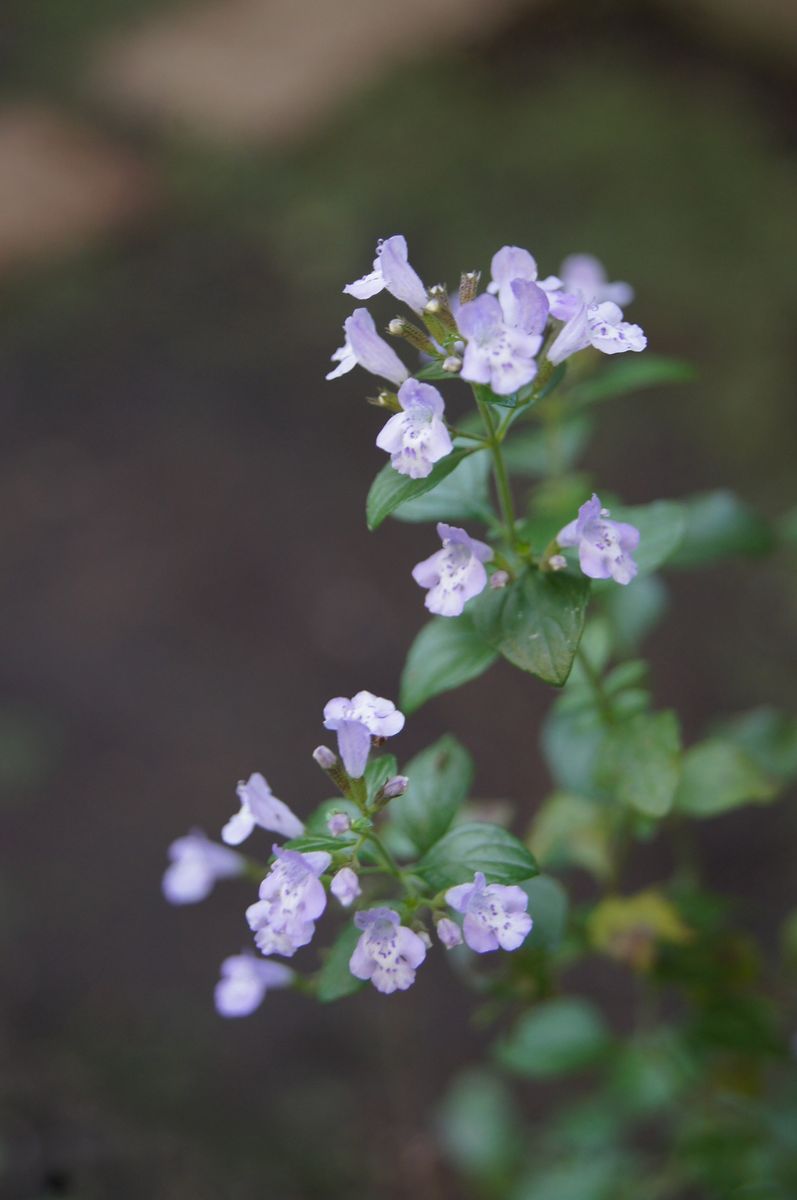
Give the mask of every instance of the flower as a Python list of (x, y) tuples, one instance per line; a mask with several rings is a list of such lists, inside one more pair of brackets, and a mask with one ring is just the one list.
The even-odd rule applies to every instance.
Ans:
[(348, 867), (343, 867), (333, 876), (330, 886), (330, 891), (344, 907), (349, 907), (361, 893), (361, 889), (358, 878), (354, 871)]
[(367, 691), (360, 691), (352, 699), (337, 697), (329, 701), (324, 708), (324, 727), (337, 732), (339, 754), (349, 775), (353, 778), (361, 778), (364, 772), (371, 744), (371, 737), (390, 737), (400, 732), (404, 725), (405, 717), (391, 701), (378, 697)]
[(647, 339), (640, 326), (623, 321), (623, 311), (614, 303), (610, 301), (595, 303), (582, 298), (574, 314), (563, 327), (547, 351), (547, 356), (552, 363), (557, 364), (589, 345), (604, 353), (611, 354), (645, 350)]
[(289, 838), (299, 837), (304, 831), (304, 825), (284, 802), (274, 796), (265, 778), (260, 773), (253, 773), (246, 782), (239, 782), (236, 789), (241, 808), (224, 826), (221, 834), (223, 841), (229, 845), (239, 845), (250, 836), (256, 826)]
[(549, 308), (552, 316), (565, 320), (571, 316), (575, 306), (576, 298), (564, 292), (562, 280), (556, 276), (550, 276), (538, 281), (538, 270), (536, 261), (528, 251), (514, 246), (505, 246), (494, 255), (491, 264), (492, 279), (487, 290), (493, 294), (497, 293), (505, 312), (511, 301), (511, 288), (514, 281), (526, 281), (535, 283), (538, 289), (544, 293), (547, 300), (546, 316)]
[(436, 924), (436, 931), (439, 939), (446, 949), (451, 949), (462, 944), (463, 938), (459, 925), (451, 919), (446, 917), (441, 917)]
[(454, 909), (464, 915), (463, 930), (465, 943), (477, 953), (484, 953), (501, 948), (508, 951), (516, 950), (523, 942), (531, 930), (533, 922), (527, 911), (528, 897), (521, 887), (487, 884), (483, 872), (476, 872), (472, 883), (463, 884), (449, 889), (445, 894), (445, 900)]
[(426, 957), (426, 947), (420, 937), (409, 928), (401, 925), (399, 914), (388, 908), (379, 907), (357, 913), (354, 919), (356, 927), (363, 931), (350, 960), (349, 967), (352, 974), (357, 978), (370, 981), (379, 992), (389, 994), (397, 990), (406, 990), (414, 983), (416, 970)]
[(385, 289), (420, 315), (427, 301), (427, 291), (414, 269), (409, 265), (406, 239), (400, 235), (395, 235), (378, 243), (372, 272), (343, 288), (344, 292), (360, 300), (368, 299)]
[(351, 829), (351, 820), (348, 814), (341, 812), (333, 812), (327, 819), (327, 829), (332, 836), (340, 836)]
[(487, 574), (483, 564), (493, 556), (489, 545), (471, 537), (462, 529), (439, 522), (437, 526), (437, 532), (443, 543), (443, 548), (415, 566), (412, 572), (413, 579), (422, 587), (429, 589), (424, 602), (429, 611), (442, 616), (453, 617), (461, 614), (467, 601), (481, 592), (487, 584)]
[(453, 448), (451, 438), (443, 420), (444, 402), (440, 392), (430, 385), (408, 378), (398, 390), (398, 399), (403, 411), (390, 417), (376, 439), (377, 446), (391, 454), (391, 464), (396, 471), (413, 479), (424, 478), (429, 475), (435, 463), (450, 453)]
[(474, 383), (489, 384), (496, 395), (509, 395), (530, 382), (538, 372), (535, 357), (542, 343), (538, 328), (541, 309), (528, 290), (537, 286), (521, 280), (515, 280), (509, 286), (508, 295), (512, 296), (512, 304), (504, 307), (495, 296), (484, 294), (461, 306), (458, 315), (458, 329), (466, 341), (461, 377)]
[(609, 510), (602, 508), (599, 498), (594, 493), (592, 498), (579, 508), (578, 517), (562, 529), (557, 536), (557, 543), (563, 547), (578, 547), (581, 570), (590, 578), (601, 579), (612, 578), (618, 583), (627, 585), (637, 573), (637, 566), (631, 556), (638, 546), (640, 535), (639, 530), (630, 524), (609, 520)]
[(561, 265), (560, 272), (563, 286), (566, 292), (580, 294), (585, 300), (598, 302), (609, 301), (621, 306), (630, 303), (634, 297), (633, 287), (625, 282), (608, 282), (606, 270), (601, 262), (595, 256), (588, 254), (575, 254), (567, 257)]
[(330, 356), (338, 365), (325, 376), (328, 381), (351, 371), (357, 363), (373, 374), (380, 376), (399, 386), (410, 374), (390, 345), (377, 333), (373, 319), (365, 308), (358, 308), (344, 323), (346, 338), (344, 344)]
[(222, 1017), (242, 1017), (250, 1014), (261, 1004), (268, 990), (290, 986), (296, 974), (288, 967), (278, 963), (260, 960), (251, 954), (242, 954), (229, 957), (221, 963), (221, 977), (215, 988), (214, 996), (216, 1009)]
[(325, 890), (319, 879), (331, 862), (331, 856), (325, 851), (316, 851), (304, 853), (273, 846), (276, 859), (259, 888), (259, 901), (249, 906), (246, 912), (247, 921), (256, 935), (255, 942), (264, 955), (276, 953), (290, 958), (299, 947), (309, 944), (314, 934), (315, 921), (324, 911), (327, 901)]
[(217, 880), (241, 875), (245, 867), (244, 859), (238, 854), (212, 841), (201, 830), (194, 830), (189, 834), (174, 841), (168, 851), (171, 862), (163, 876), (162, 885), (163, 894), (169, 902), (176, 905), (199, 902), (208, 896)]

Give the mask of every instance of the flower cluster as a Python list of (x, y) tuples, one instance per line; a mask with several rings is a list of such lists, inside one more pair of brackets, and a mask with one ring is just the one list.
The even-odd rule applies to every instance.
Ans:
[[(510, 425), (487, 416), (486, 436), (458, 431), (447, 420), (443, 394), (427, 380), (458, 376), (470, 384), (480, 405), (507, 405), (515, 411), (532, 405), (550, 382), (553, 371), (577, 352), (591, 348), (608, 355), (645, 349), (647, 339), (639, 326), (625, 321), (621, 306), (633, 300), (633, 290), (626, 282), (610, 282), (600, 261), (587, 254), (566, 257), (558, 274), (540, 277), (536, 260), (527, 249), (505, 245), (493, 255), (487, 288), (479, 293), (479, 272), (464, 273), (457, 295), (450, 295), (443, 285), (427, 287), (409, 262), (406, 238), (397, 234), (378, 243), (372, 271), (343, 288), (344, 293), (364, 302), (385, 291), (412, 310), (412, 320), (396, 316), (386, 331), (422, 352), (426, 363), (415, 376), (381, 334), (367, 308), (358, 308), (344, 321), (345, 344), (332, 355), (335, 366), (326, 378), (335, 379), (359, 365), (398, 389), (381, 393), (378, 403), (394, 412), (376, 437), (376, 445), (390, 456), (390, 468), (414, 481), (426, 480), (455, 451), (468, 454), (498, 448)], [(431, 613), (449, 618), (461, 615), (467, 602), (481, 593), (491, 580), (484, 563), (493, 563), (492, 587), (509, 584), (514, 576), (497, 561), (492, 548), (461, 528), (441, 523), (437, 528), (444, 548), (414, 567), (412, 577), (426, 592), (425, 605)], [(593, 519), (590, 500), (558, 538), (559, 547), (579, 546), (579, 566), (587, 576), (629, 583), (636, 570), (631, 554), (639, 535), (630, 527), (607, 521), (605, 511)], [(553, 571), (567, 569), (567, 557), (549, 552), (539, 565)], [(508, 525), (504, 532), (512, 543), (516, 531)]]
[[(476, 953), (519, 949), (533, 926), (524, 889), (488, 882), (483, 872), (476, 871), (472, 880), (424, 897), (417, 876), (409, 889), (403, 881), (413, 868), (392, 865), (385, 878), (404, 887), (405, 895), (396, 898), (373, 896), (376, 880), (372, 866), (367, 884), (362, 874), (363, 861), (393, 863), (375, 828), (384, 809), (412, 785), (406, 776), (392, 775), (370, 792), (364, 778), (373, 747), (401, 731), (405, 718), (390, 701), (363, 690), (351, 698), (336, 697), (324, 707), (324, 726), (337, 734), (338, 753), (320, 746), (312, 757), (338, 785), (354, 815), (332, 809), (325, 818), (324, 848), (313, 848), (319, 843), (284, 802), (277, 799), (259, 773), (237, 787), (241, 809), (221, 830), (224, 840), (238, 845), (258, 827), (288, 838), (288, 845), (273, 844), (270, 864), (263, 869), (257, 898), (244, 913), (259, 955), (249, 951), (224, 959), (215, 993), (216, 1010), (224, 1017), (246, 1016), (258, 1007), (269, 990), (296, 985), (300, 976), (283, 962), (311, 943), (331, 894), (352, 916), (359, 936), (348, 960), (351, 977), (368, 982), (385, 995), (409, 988), (432, 943), (428, 930), (434, 925), (440, 942), (447, 950), (464, 943)], [(253, 874), (255, 863), (195, 832), (174, 842), (170, 850), (171, 863), (164, 876), (163, 891), (175, 905), (205, 898), (216, 879)], [(431, 923), (428, 929), (421, 914), (427, 910)]]

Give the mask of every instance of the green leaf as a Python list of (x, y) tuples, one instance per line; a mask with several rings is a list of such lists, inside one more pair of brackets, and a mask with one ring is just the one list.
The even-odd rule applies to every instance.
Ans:
[(684, 755), (682, 776), (676, 797), (676, 807), (680, 811), (696, 817), (710, 817), (749, 803), (764, 803), (773, 799), (777, 790), (775, 785), (737, 745), (717, 739), (711, 739), (692, 748)]
[(532, 930), (524, 945), (530, 949), (544, 949), (550, 953), (555, 952), (561, 944), (565, 934), (569, 904), (567, 893), (561, 884), (551, 876), (540, 875), (521, 884), (529, 899), (528, 911), (533, 921)]
[[(565, 1160), (548, 1165), (534, 1164), (510, 1195), (512, 1200), (615, 1200), (643, 1194), (646, 1177), (637, 1175), (633, 1158), (608, 1150), (602, 1145), (588, 1153), (569, 1157)], [(636, 1190), (628, 1191), (629, 1185)]]
[(588, 580), (563, 573), (554, 574), (531, 569), (503, 589), (487, 589), (468, 607), (474, 626), (480, 635), (514, 665), (555, 686), (562, 686), (568, 678), (583, 629), (589, 590)]
[(376, 794), (386, 781), (398, 774), (398, 766), (396, 758), (392, 753), (369, 759), (365, 772), (366, 793), (369, 803), (373, 800)]
[(601, 597), (602, 605), (610, 624), (613, 644), (618, 654), (633, 654), (647, 635), (658, 623), (667, 606), (667, 591), (659, 577), (654, 574), (635, 578), (633, 585), (612, 587), (604, 592)]
[(590, 1065), (606, 1054), (612, 1044), (610, 1034), (600, 1013), (594, 1005), (580, 998), (570, 997), (549, 1000), (539, 1004), (521, 1018), (509, 1035), (500, 1042), (496, 1049), (497, 1059), (504, 1068), (518, 1075), (542, 1079), (578, 1070)]
[(497, 660), (498, 651), (489, 646), (475, 630), (470, 615), (465, 613), (457, 618), (435, 617), (420, 631), (409, 650), (401, 679), (399, 706), (406, 714), (412, 713), (428, 700), (441, 693), (458, 687), (484, 673)]
[(450, 829), (423, 857), (415, 870), (432, 888), (439, 891), (472, 879), (476, 871), (482, 871), (490, 883), (515, 884), (536, 875), (538, 870), (535, 860), (523, 844), (513, 835), (499, 826), (480, 822), (465, 822)]
[(433, 361), (414, 374), (414, 378), (420, 381), (433, 381), (450, 380), (452, 377), (452, 373), (443, 369), (442, 361)]
[(459, 1170), (470, 1176), (488, 1182), (499, 1182), (509, 1174), (522, 1149), (523, 1135), (510, 1093), (504, 1081), (484, 1068), (465, 1071), (456, 1078), (444, 1100), (440, 1116), (440, 1135), (447, 1155)]
[(339, 852), (351, 839), (344, 836), (343, 838), (320, 833), (318, 834), (307, 834), (284, 842), (285, 848), (294, 850), (300, 853), (306, 853), (322, 851), (332, 854)]
[[(674, 556), (682, 541), (686, 524), (686, 515), (683, 507), (679, 502), (663, 500), (640, 506), (616, 506), (611, 509), (611, 519), (632, 524), (640, 530), (640, 543), (633, 556), (641, 576), (654, 571)], [(636, 586), (633, 580), (629, 588)]]
[(389, 464), (384, 467), (376, 477), (369, 491), (366, 503), (366, 513), (368, 528), (373, 531), (400, 505), (435, 488), (469, 455), (476, 452), (466, 448), (455, 448), (451, 453), (437, 463), (427, 477), (415, 480), (399, 473)]
[(433, 491), (404, 502), (393, 514), (395, 519), (415, 523), (423, 522), (469, 520), (489, 521), (494, 516), (489, 497), (488, 479), (490, 468), (489, 455), (479, 451), (469, 453)]
[(713, 562), (732, 555), (758, 555), (770, 551), (775, 543), (775, 535), (769, 523), (749, 505), (729, 491), (719, 490), (692, 497), (681, 503), (685, 513), (685, 526), (684, 533), (676, 553), (672, 558), (672, 565), (686, 567)]
[(577, 866), (589, 872), (600, 882), (608, 879), (612, 871), (611, 834), (605, 808), (582, 797), (564, 792), (556, 792), (546, 800), (535, 816), (529, 840), (531, 848), (544, 869)]
[(601, 794), (596, 785), (596, 765), (607, 734), (606, 726), (593, 706), (577, 712), (570, 712), (562, 702), (567, 698), (563, 696), (561, 701), (554, 705), (544, 721), (542, 731), (542, 749), (551, 775), (556, 784), (564, 790), (587, 796)]
[(680, 736), (677, 718), (673, 712), (667, 711), (655, 714), (641, 713), (612, 728), (602, 750), (597, 768), (600, 781), (623, 804), (651, 818), (659, 818), (667, 814), (673, 805), (680, 772)]
[(634, 391), (668, 384), (688, 382), (695, 378), (695, 371), (689, 364), (665, 357), (645, 353), (641, 356), (627, 355), (606, 365), (597, 377), (576, 385), (569, 394), (572, 401), (581, 405), (588, 405)]
[(770, 707), (764, 706), (723, 722), (720, 728), (720, 735), (723, 740), (732, 742), (744, 750), (760, 769), (785, 781), (790, 781), (797, 778), (797, 718)]
[(317, 998), (324, 1004), (352, 994), (358, 991), (364, 986), (364, 982), (354, 977), (349, 970), (349, 961), (359, 938), (361, 932), (350, 922), (340, 934), (326, 954), (326, 958), (317, 978)]
[(469, 752), (452, 736), (447, 735), (414, 757), (404, 769), (411, 783), (404, 795), (391, 802), (389, 810), (391, 820), (411, 841), (416, 850), (422, 853), (431, 847), (446, 832), (459, 809), (467, 798), (473, 779), (473, 764)]
[(591, 419), (582, 415), (566, 419), (557, 429), (524, 429), (514, 434), (503, 443), (503, 454), (506, 467), (514, 475), (533, 478), (545, 477), (550, 473), (553, 465), (560, 470), (568, 470), (585, 448), (594, 427)]

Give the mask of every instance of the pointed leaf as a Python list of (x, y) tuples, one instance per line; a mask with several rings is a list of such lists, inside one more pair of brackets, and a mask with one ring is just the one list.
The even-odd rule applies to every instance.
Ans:
[(676, 795), (676, 806), (679, 811), (697, 817), (711, 817), (746, 804), (768, 802), (775, 797), (777, 789), (772, 780), (766, 776), (743, 750), (729, 742), (712, 739), (691, 748), (684, 757), (682, 778)]
[(404, 768), (410, 782), (408, 789), (404, 795), (391, 802), (389, 812), (391, 820), (411, 841), (416, 850), (422, 853), (434, 844), (448, 829), (461, 806), (467, 798), (473, 780), (473, 763), (468, 751), (454, 738), (447, 735), (414, 757)]
[(498, 651), (488, 645), (476, 631), (468, 612), (457, 618), (434, 617), (419, 633), (409, 650), (401, 680), (399, 706), (406, 713), (412, 713), (433, 696), (455, 688), (479, 676), (491, 666), (498, 656)]
[(659, 818), (667, 814), (672, 807), (680, 773), (680, 735), (677, 719), (674, 713), (666, 711), (655, 714), (641, 713), (612, 728), (600, 756), (597, 770), (600, 781), (624, 804), (649, 817)]
[(360, 934), (355, 926), (349, 922), (328, 951), (317, 981), (317, 998), (322, 1002), (327, 1003), (357, 992), (364, 986), (364, 982), (352, 975), (349, 969), (349, 961), (359, 938)]
[(477, 451), (470, 454), (458, 463), (450, 475), (435, 487), (433, 491), (406, 501), (392, 514), (395, 519), (414, 523), (439, 521), (490, 520), (493, 514), (489, 499), (488, 479), (490, 467), (489, 455)]
[(384, 467), (376, 477), (369, 491), (366, 503), (366, 513), (368, 528), (373, 531), (400, 505), (433, 489), (444, 479), (469, 455), (475, 452), (464, 448), (455, 448), (451, 453), (437, 463), (427, 477), (422, 479), (413, 479), (399, 473), (389, 464)]
[(482, 871), (490, 883), (515, 884), (538, 874), (538, 867), (532, 855), (518, 839), (501, 827), (481, 822), (465, 822), (452, 828), (428, 851), (414, 870), (435, 890), (441, 890), (472, 879), (476, 871)]

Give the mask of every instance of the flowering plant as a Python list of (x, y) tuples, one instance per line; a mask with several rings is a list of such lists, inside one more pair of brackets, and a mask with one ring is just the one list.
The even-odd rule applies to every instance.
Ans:
[[(372, 403), (389, 415), (375, 442), (389, 457), (367, 493), (366, 522), (375, 530), (389, 517), (434, 525), (441, 544), (410, 569), (431, 614), (409, 651), (396, 703), (365, 690), (327, 702), (322, 721), (337, 746), (319, 745), (312, 754), (339, 794), (301, 820), (258, 773), (238, 785), (239, 811), (224, 824), (219, 845), (198, 830), (173, 842), (163, 892), (173, 904), (203, 900), (217, 880), (239, 877), (260, 885), (244, 916), (254, 937), (250, 950), (225, 959), (214, 996), (221, 1016), (252, 1014), (271, 988), (295, 987), (327, 1003), (369, 984), (385, 996), (413, 986), (430, 952), (450, 953), (460, 977), (482, 996), (488, 1016), (505, 1024), (490, 1067), (456, 1080), (443, 1110), (443, 1140), (460, 1169), (483, 1195), (584, 1200), (642, 1194), (677, 1196), (694, 1187), (721, 1196), (723, 1178), (765, 1165), (774, 1187), (791, 1187), (789, 1148), (761, 1156), (761, 1145), (772, 1133), (763, 1076), (773, 1095), (786, 1094), (776, 1066), (785, 1061), (785, 1030), (766, 996), (758, 954), (699, 882), (690, 824), (745, 805), (770, 803), (797, 772), (797, 722), (763, 709), (725, 721), (698, 743), (685, 747), (675, 712), (655, 709), (638, 647), (666, 607), (659, 571), (773, 548), (776, 535), (762, 518), (726, 492), (626, 507), (601, 480), (602, 500), (575, 464), (591, 433), (597, 404), (613, 394), (688, 377), (682, 365), (645, 354), (646, 336), (622, 311), (634, 294), (588, 255), (570, 256), (556, 274), (542, 278), (529, 251), (507, 245), (494, 254), (486, 289), (475, 271), (463, 273), (457, 293), (424, 284), (409, 262), (406, 240), (397, 235), (379, 243), (372, 271), (343, 289), (361, 303), (385, 291), (411, 310), (386, 326), (403, 355), (381, 335), (367, 307), (357, 307), (344, 323), (345, 338), (327, 378), (333, 381), (359, 365), (382, 381)], [(448, 735), (400, 767), (391, 750), (407, 719), (434, 696), (478, 678), (500, 657), (559, 693), (540, 734), (554, 789), (519, 836), (469, 806), (473, 766), (466, 748)], [(595, 1099), (565, 1105), (531, 1147), (522, 1143), (508, 1078), (539, 1080), (589, 1068), (597, 1078)], [(634, 981), (643, 1017), (632, 1032), (614, 1033), (594, 1002), (570, 992), (569, 972), (598, 955)], [(639, 892), (624, 886), (626, 864), (636, 845), (669, 838), (677, 858), (669, 879)], [(284, 840), (262, 864), (236, 850), (259, 828)], [(571, 908), (560, 875), (579, 871), (591, 880), (589, 900)], [(337, 907), (340, 931), (305, 971), (318, 928)], [(472, 403), (454, 422), (438, 384), (457, 383)], [(794, 960), (797, 937), (791, 924), (784, 969)], [(517, 507), (518, 483), (533, 481), (522, 509)], [(706, 1121), (718, 1129), (716, 1146), (705, 1146)], [(623, 356), (599, 373), (600, 355)], [(640, 1136), (655, 1117), (657, 1138)]]

